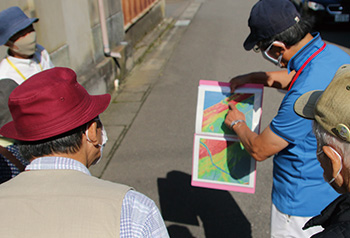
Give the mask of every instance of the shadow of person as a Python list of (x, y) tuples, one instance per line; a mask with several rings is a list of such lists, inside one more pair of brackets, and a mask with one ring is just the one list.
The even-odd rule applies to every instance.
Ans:
[[(158, 178), (158, 189), (160, 200), (160, 207), (164, 220), (193, 225), (199, 225), (198, 217), (202, 222), (206, 238), (216, 238), (233, 237), (246, 238), (251, 237), (251, 225), (229, 192), (225, 191), (204, 188), (194, 187), (191, 186), (191, 176), (181, 171), (172, 171), (167, 174), (167, 178)], [(180, 234), (176, 232), (181, 232), (182, 227), (171, 227), (172, 234)]]
[(227, 140), (226, 143), (226, 155), (227, 161), (226, 161), (230, 176), (234, 179), (239, 183), (248, 183), (250, 178), (246, 176), (251, 174), (255, 168), (256, 167), (252, 166), (252, 162), (250, 154), (245, 150), (242, 144), (238, 141)]

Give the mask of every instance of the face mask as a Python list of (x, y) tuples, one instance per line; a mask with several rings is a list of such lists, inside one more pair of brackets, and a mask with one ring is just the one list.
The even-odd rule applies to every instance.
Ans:
[(101, 130), (102, 138), (102, 144), (98, 144), (100, 147), (100, 156), (97, 161), (92, 164), (98, 164), (102, 158), (103, 153), (103, 149), (105, 146), (108, 140), (107, 132), (105, 130), (103, 125)]
[[(102, 158), (103, 153), (103, 149), (106, 144), (108, 140), (107, 132), (105, 131), (104, 126), (102, 126), (101, 131), (102, 140), (102, 144), (98, 144), (98, 145), (100, 148), (100, 157), (92, 163), (92, 165), (97, 164), (99, 163)], [(90, 143), (92, 141), (90, 140), (88, 135), (88, 131), (87, 129), (85, 135), (86, 133), (87, 139)]]
[(14, 42), (14, 47), (10, 48), (17, 53), (28, 56), (30, 56), (34, 54), (36, 50), (36, 33), (34, 30), (26, 35), (20, 38)]
[[(326, 179), (324, 174), (323, 173), (324, 180), (330, 184), (333, 183), (336, 178), (340, 173), (342, 169), (342, 159), (338, 152), (331, 147), (330, 147), (337, 156), (339, 158), (341, 166), (335, 177), (334, 177), (330, 180), (328, 181), (327, 177)], [(324, 153), (322, 149), (321, 151), (318, 152), (317, 155), (318, 156), (323, 153)]]
[(335, 177), (334, 177), (327, 183), (332, 184), (330, 183), (334, 182), (335, 178), (339, 175), (342, 169), (342, 158), (336, 150), (335, 150), (331, 147), (330, 147), (337, 156), (339, 158), (341, 166)]

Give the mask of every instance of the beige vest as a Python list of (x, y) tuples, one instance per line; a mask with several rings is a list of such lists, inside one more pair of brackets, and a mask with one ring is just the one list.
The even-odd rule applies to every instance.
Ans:
[(120, 231), (120, 218), (122, 202), (125, 195), (130, 188), (124, 185), (114, 183), (89, 176), (81, 172), (72, 170), (38, 170), (23, 172), (16, 177), (0, 185), (0, 237), (29, 237), (33, 238), (48, 237), (72, 238), (113, 237), (119, 237)]

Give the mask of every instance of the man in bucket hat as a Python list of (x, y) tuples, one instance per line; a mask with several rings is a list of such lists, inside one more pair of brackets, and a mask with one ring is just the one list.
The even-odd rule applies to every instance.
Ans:
[(323, 91), (317, 90), (305, 93), (295, 103), (294, 108), (296, 113), (305, 118), (314, 120), (313, 125), (314, 132), (317, 140), (317, 157), (324, 171), (323, 177), (338, 193), (342, 194), (317, 216), (308, 221), (303, 229), (320, 225), (326, 230), (312, 237), (350, 237), (350, 139), (350, 109), (348, 103), (350, 99), (350, 64), (340, 67), (329, 86)]
[(312, 132), (311, 122), (298, 116), (293, 109), (294, 102), (299, 96), (308, 91), (317, 89), (322, 90), (327, 86), (340, 66), (350, 62), (350, 55), (333, 45), (326, 45), (322, 40), (319, 33), (311, 33), (312, 23), (309, 19), (302, 18), (290, 0), (261, 0), (253, 6), (248, 23), (251, 31), (244, 43), (244, 49), (249, 50), (253, 49), (257, 52), (261, 52), (263, 57), (276, 65), (286, 69), (273, 72), (255, 72), (231, 78), (231, 90), (246, 83), (257, 83), (265, 86), (288, 90), (281, 104), (277, 114), (268, 127), (259, 134), (252, 132), (245, 123), (245, 117), (233, 104), (229, 104), (229, 110), (225, 122), (227, 126), (235, 131), (247, 151), (258, 161), (263, 161), (273, 156), (273, 180), (271, 218), (271, 237), (308, 237), (318, 231), (318, 227), (303, 232), (302, 226), (308, 219), (317, 214), (330, 202), (338, 196), (323, 180), (320, 171), (323, 171), (316, 158), (316, 140)]
[(36, 43), (36, 32), (32, 24), (40, 20), (37, 18), (28, 18), (22, 10), (18, 7), (14, 6), (0, 12), (0, 44), (9, 47), (6, 56), (0, 63), (0, 80), (3, 78), (10, 78), (20, 84), (34, 74), (46, 69), (52, 68), (53, 66), (48, 53), (42, 46)]
[(5, 237), (154, 237), (169, 237), (166, 228), (158, 209), (152, 200), (127, 186), (103, 180), (90, 176), (88, 168), (99, 160), (102, 155), (102, 149), (107, 140), (107, 136), (99, 116), (108, 106), (111, 98), (109, 94), (91, 96), (76, 80), (76, 75), (72, 69), (56, 67), (36, 74), (14, 89), (9, 98), (8, 104), (13, 120), (3, 126), (0, 130), (1, 135), (18, 140), (21, 153), (23, 157), (31, 162), (24, 171), (14, 178), (0, 185), (0, 203), (1, 215), (0, 236)]

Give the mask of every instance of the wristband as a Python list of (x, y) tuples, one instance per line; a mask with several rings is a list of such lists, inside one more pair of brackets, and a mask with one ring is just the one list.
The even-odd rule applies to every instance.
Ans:
[(245, 120), (236, 120), (232, 122), (230, 126), (231, 129), (233, 129), (233, 125), (234, 126), (239, 123), (242, 122), (246, 123), (245, 122)]

